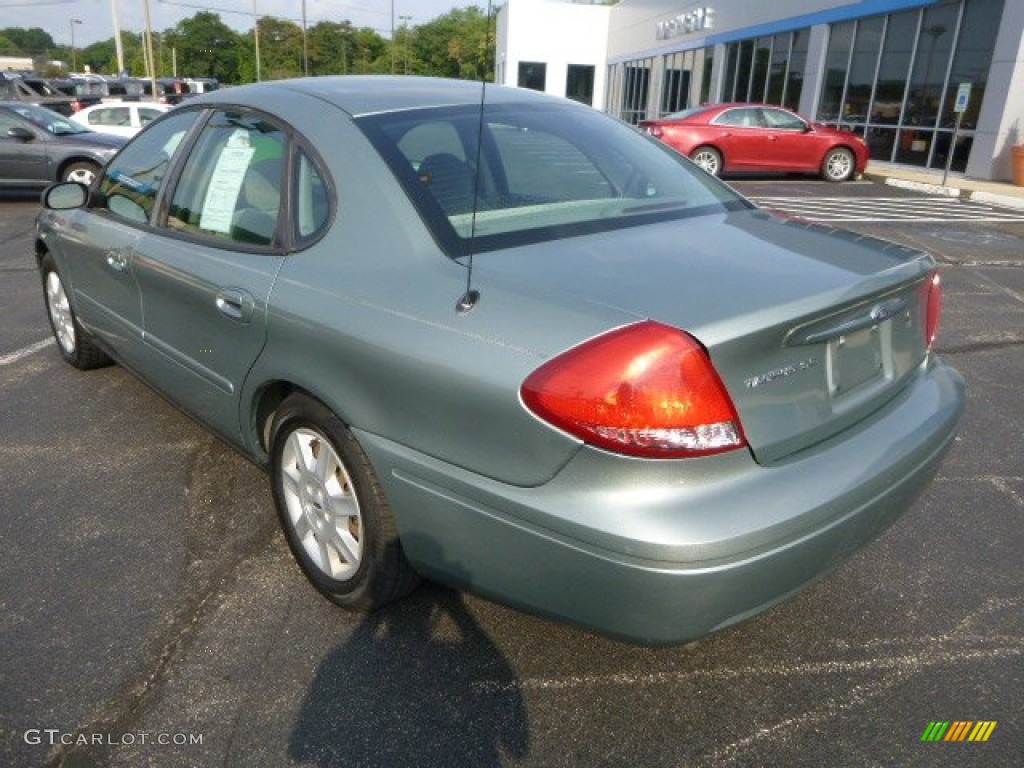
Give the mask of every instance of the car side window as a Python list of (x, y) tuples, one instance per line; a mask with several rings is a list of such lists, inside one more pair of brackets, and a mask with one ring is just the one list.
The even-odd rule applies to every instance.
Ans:
[(24, 124), (16, 117), (12, 115), (0, 112), (0, 139), (9, 139), (7, 132), (14, 128), (24, 128)]
[(762, 113), (767, 126), (774, 129), (785, 130), (801, 131), (805, 129), (806, 123), (798, 116), (786, 111), (777, 109), (763, 109)]
[(275, 240), (282, 197), (286, 134), (279, 126), (256, 114), (230, 111), (215, 113), (203, 128), (184, 167), (171, 201), (167, 225), (177, 230), (235, 242), (269, 246)]
[(725, 111), (712, 121), (717, 125), (721, 125), (739, 127), (760, 127), (761, 124), (757, 114), (757, 110), (750, 108), (738, 108)]
[(126, 126), (130, 125), (130, 114), (127, 108), (119, 107), (117, 108), (107, 108), (93, 111), (89, 115), (88, 120), (90, 124), (109, 126)]
[(141, 125), (145, 125), (163, 114), (161, 111), (153, 109), (140, 107), (138, 110), (139, 120)]
[(116, 216), (140, 223), (148, 221), (171, 159), (182, 139), (200, 114), (194, 110), (174, 114), (145, 135), (127, 145), (105, 168), (100, 185), (100, 194), (97, 199), (96, 207), (108, 210)]
[(297, 163), (295, 191), (295, 230), (299, 237), (304, 239), (314, 237), (326, 224), (330, 215), (330, 206), (328, 189), (321, 174), (312, 160), (305, 152), (300, 150)]

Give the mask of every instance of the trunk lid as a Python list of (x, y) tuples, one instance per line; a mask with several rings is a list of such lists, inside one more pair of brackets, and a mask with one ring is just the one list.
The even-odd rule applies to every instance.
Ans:
[(926, 356), (925, 325), (927, 283), (935, 262), (928, 255), (880, 240), (775, 217), (762, 211), (745, 211), (609, 232), (596, 236), (561, 240), (478, 256), (478, 275), (497, 274), (537, 286), (573, 286), (566, 302), (580, 301), (617, 310), (609, 317), (653, 319), (686, 330), (706, 347), (737, 408), (750, 447), (758, 462), (771, 463), (838, 433), (893, 398)]

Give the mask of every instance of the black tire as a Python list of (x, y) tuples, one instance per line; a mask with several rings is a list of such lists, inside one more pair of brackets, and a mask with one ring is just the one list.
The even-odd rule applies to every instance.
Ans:
[(849, 149), (842, 147), (835, 147), (827, 153), (822, 163), (821, 172), (822, 179), (832, 182), (841, 182), (852, 178), (856, 170), (856, 165), (854, 155)]
[(690, 159), (709, 174), (716, 177), (721, 175), (723, 167), (723, 160), (721, 152), (710, 146), (705, 145), (695, 148), (689, 155)]
[(332, 602), (351, 610), (372, 611), (406, 595), (418, 585), (420, 578), (404, 556), (396, 526), (382, 488), (365, 453), (344, 423), (320, 402), (295, 393), (284, 400), (276, 413), (271, 431), (270, 468), (274, 499), (282, 529), (292, 552), (309, 581)]
[(64, 283), (50, 255), (46, 253), (40, 261), (40, 269), (48, 318), (59, 351), (67, 363), (81, 370), (88, 370), (111, 364), (111, 359), (95, 345), (79, 323), (69, 299)]
[(99, 165), (95, 163), (87, 161), (77, 161), (70, 164), (63, 169), (61, 176), (61, 181), (67, 182), (72, 181), (80, 183), (87, 187), (91, 186), (92, 183), (100, 169)]

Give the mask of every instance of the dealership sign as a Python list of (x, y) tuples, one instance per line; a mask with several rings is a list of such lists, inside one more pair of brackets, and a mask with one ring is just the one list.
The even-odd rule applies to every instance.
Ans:
[(656, 29), (657, 39), (663, 40), (694, 32), (712, 29), (714, 21), (714, 9), (707, 7), (699, 7), (664, 21), (658, 22)]

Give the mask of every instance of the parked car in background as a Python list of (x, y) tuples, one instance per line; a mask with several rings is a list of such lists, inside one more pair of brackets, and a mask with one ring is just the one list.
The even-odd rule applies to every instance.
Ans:
[(32, 84), (28, 83), (26, 77), (0, 72), (0, 100), (28, 104), (32, 104), (46, 108), (63, 115), (68, 116), (73, 113), (74, 98), (46, 85), (41, 79), (28, 77)]
[(97, 132), (127, 137), (131, 137), (152, 120), (169, 110), (171, 106), (166, 104), (146, 102), (127, 102), (107, 100), (101, 103), (88, 107), (73, 114), (71, 120)]
[(191, 94), (200, 94), (216, 90), (221, 86), (217, 78), (184, 78)]
[(863, 173), (869, 159), (869, 150), (862, 137), (812, 122), (791, 111), (778, 106), (744, 103), (730, 103), (696, 107), (638, 123), (641, 129), (687, 156), (712, 175), (734, 172), (795, 172), (819, 174), (828, 181), (845, 181)]
[(102, 90), (97, 84), (87, 82), (74, 78), (66, 79), (53, 79), (46, 81), (49, 87), (67, 96), (72, 99), (72, 114), (76, 113), (87, 107), (100, 103), (104, 94)]
[(140, 79), (142, 90), (141, 100), (154, 101), (174, 106), (192, 94), (185, 80), (180, 78), (159, 78), (156, 83), (157, 89), (155, 98), (153, 92), (153, 82), (148, 79)]
[(0, 187), (42, 187), (57, 181), (72, 181), (87, 185), (91, 184), (97, 172), (125, 142), (126, 138), (96, 133), (51, 110), (21, 102), (0, 101)]
[(269, 471), (278, 516), (291, 550), (312, 584), (334, 603), (357, 611), (377, 608), (410, 592), (422, 575), (638, 643), (681, 643), (750, 617), (810, 584), (882, 533), (925, 488), (954, 438), (964, 403), (964, 382), (933, 350), (942, 304), (936, 262), (920, 251), (772, 216), (671, 150), (592, 108), (525, 89), (411, 77), (321, 77), (242, 86), (194, 97), (147, 126), (110, 162), (90, 191), (74, 183), (51, 186), (36, 224), (35, 252), (58, 353), (81, 370), (117, 360)]

